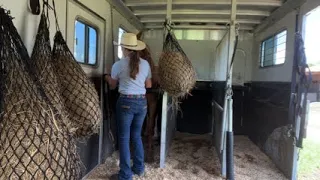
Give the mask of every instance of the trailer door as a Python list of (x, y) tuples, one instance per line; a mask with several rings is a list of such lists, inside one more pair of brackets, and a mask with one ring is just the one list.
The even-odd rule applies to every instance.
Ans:
[[(293, 141), (292, 152), (291, 177), (292, 180), (297, 179), (297, 175), (299, 152), (299, 148), (303, 148), (303, 140), (306, 136), (306, 130), (307, 120), (309, 108), (309, 101), (307, 100), (307, 96), (312, 80), (311, 73), (308, 67), (305, 54), (304, 48), (304, 44), (302, 36), (300, 33), (296, 33), (295, 40), (295, 50), (293, 66), (292, 73), (291, 90), (291, 94), (289, 112), (289, 118), (293, 125), (291, 132), (291, 137)], [(298, 27), (298, 23), (296, 23), (297, 27)]]
[(176, 129), (176, 111), (174, 111), (173, 102), (172, 103), (172, 99), (166, 92), (163, 94), (162, 107), (161, 130), (160, 157), (160, 168), (164, 168), (165, 167), (165, 163), (169, 148), (172, 141), (173, 140)]

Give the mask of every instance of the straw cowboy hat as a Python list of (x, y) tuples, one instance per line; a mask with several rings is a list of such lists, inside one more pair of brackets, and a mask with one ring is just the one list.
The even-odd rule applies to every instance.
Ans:
[(120, 46), (125, 48), (131, 50), (139, 51), (144, 49), (146, 48), (146, 44), (143, 42), (139, 40), (137, 40), (137, 36), (135, 34), (131, 33), (123, 33), (123, 35), (122, 35), (120, 44), (119, 44), (116, 42), (114, 42), (114, 45)]

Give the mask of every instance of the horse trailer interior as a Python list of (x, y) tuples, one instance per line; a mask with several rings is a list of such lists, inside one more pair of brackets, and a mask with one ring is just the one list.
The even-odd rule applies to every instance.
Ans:
[[(144, 179), (216, 179), (297, 179), (299, 155), (307, 130), (309, 101), (320, 101), (319, 79), (311, 81), (311, 75), (305, 55), (303, 42), (306, 34), (306, 16), (320, 6), (319, 0), (144, 0), (44, 0), (37, 6), (37, 0), (26, 0), (19, 2), (11, 0), (0, 0), (0, 6), (10, 11), (14, 23), (30, 55), (31, 54), (41, 16), (34, 12), (37, 8), (43, 9), (42, 2), (55, 3), (59, 28), (76, 60), (93, 83), (99, 95), (102, 112), (102, 125), (99, 133), (85, 139), (77, 139), (77, 147), (85, 170), (81, 172), (82, 179), (108, 179), (108, 175), (104, 174), (95, 178), (92, 174), (98, 171), (113, 171), (117, 169), (117, 162), (111, 167), (109, 158), (118, 158), (114, 155), (117, 151), (117, 127), (115, 115), (115, 106), (118, 95), (117, 90), (110, 90), (103, 77), (111, 68), (112, 64), (122, 57), (121, 49), (113, 45), (113, 41), (118, 41), (123, 32), (142, 33), (141, 39), (148, 45), (156, 67), (161, 56), (165, 34), (169, 31), (174, 34), (183, 50), (191, 61), (198, 77), (194, 88), (186, 98), (181, 100), (178, 112), (169, 94), (160, 90), (155, 91), (157, 98), (156, 122), (155, 134), (159, 134), (159, 142), (155, 147), (153, 168), (147, 170), (163, 173), (162, 169), (171, 168), (172, 158), (177, 157), (184, 152), (191, 151), (187, 156), (198, 155), (192, 149), (193, 145), (205, 154), (205, 157), (197, 157), (187, 163), (187, 167), (192, 165), (191, 161), (208, 161), (207, 166), (216, 166), (211, 171), (212, 176), (202, 176), (199, 170), (191, 176), (168, 175), (168, 177), (151, 174)], [(242, 167), (250, 171), (267, 161), (280, 176), (274, 176), (259, 169), (256, 175), (239, 175), (242, 160), (252, 164)], [(49, 25), (51, 45), (53, 45), (56, 30), (54, 13), (49, 12)], [(189, 167), (179, 168), (179, 171), (193, 171)], [(247, 153), (240, 153), (241, 149)], [(316, 78), (317, 74), (311, 73)]]

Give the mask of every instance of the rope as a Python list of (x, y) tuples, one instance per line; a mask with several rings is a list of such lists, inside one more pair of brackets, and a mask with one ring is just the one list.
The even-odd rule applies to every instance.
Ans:
[(52, 0), (54, 14), (55, 18), (56, 28), (57, 31), (60, 31), (59, 22), (58, 24), (58, 19), (56, 11), (55, 0)]

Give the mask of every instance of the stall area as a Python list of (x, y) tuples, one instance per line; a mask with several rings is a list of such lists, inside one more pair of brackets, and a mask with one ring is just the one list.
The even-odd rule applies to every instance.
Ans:
[[(153, 59), (157, 62), (161, 55), (165, 36), (169, 22), (170, 29), (175, 35), (180, 45), (192, 63), (197, 75), (197, 82), (195, 88), (191, 91), (192, 95), (181, 101), (179, 113), (174, 113), (169, 95), (164, 91), (162, 106), (160, 151), (154, 154), (159, 157), (159, 167), (165, 170), (171, 167), (172, 156), (169, 154), (174, 154), (173, 148), (181, 139), (175, 138), (182, 133), (191, 133), (196, 137), (201, 134), (211, 137), (212, 146), (216, 155), (212, 158), (218, 160), (220, 176), (233, 179), (234, 174), (237, 178), (237, 150), (233, 149), (232, 139), (227, 136), (242, 135), (266, 157), (283, 173), (286, 178), (295, 179), (296, 173), (298, 152), (296, 146), (293, 142), (295, 138), (300, 139), (299, 134), (291, 134), (300, 130), (300, 121), (304, 121), (303, 113), (297, 120), (298, 114), (294, 114), (295, 103), (290, 95), (291, 92), (296, 92), (302, 107), (306, 106), (305, 98), (303, 89), (298, 90), (300, 85), (291, 83), (296, 75), (295, 65), (299, 65), (299, 55), (295, 55), (296, 48), (300, 45), (293, 34), (299, 30), (294, 28), (299, 25), (303, 15), (293, 10), (302, 5), (305, 1), (243, 1), (205, 1), (197, 2), (173, 0), (165, 1), (142, 1), (127, 0), (123, 2), (144, 26), (143, 39), (150, 48)], [(243, 143), (235, 136), (234, 144)], [(279, 25), (286, 21), (284, 27)], [(297, 19), (293, 14), (298, 14)], [(251, 175), (253, 180), (255, 175)], [(259, 158), (257, 161), (262, 162)]]
[[(105, 76), (110, 74), (112, 65), (122, 57), (122, 46), (113, 46), (125, 32), (138, 34), (137, 38), (146, 43), (151, 55), (153, 82), (156, 86), (147, 89), (148, 110), (142, 135), (144, 142), (146, 165), (146, 175), (134, 179), (157, 180), (184, 179), (273, 180), (298, 179), (300, 150), (304, 148), (304, 140), (307, 135), (308, 118), (310, 101), (320, 101), (320, 72), (310, 72), (305, 49), (314, 45), (305, 46), (306, 17), (310, 11), (320, 6), (320, 0), (120, 0), (31, 0), (18, 4), (11, 0), (0, 0), (0, 36), (5, 39), (0, 45), (0, 54), (0, 143), (0, 179), (24, 179), (50, 176), (54, 179), (71, 179), (98, 180), (107, 179), (119, 170), (118, 131), (116, 112), (116, 104), (119, 96), (118, 89), (110, 89)], [(66, 69), (67, 75), (60, 75), (56, 83), (65, 89), (70, 90), (67, 95), (54, 87), (51, 93), (38, 82), (43, 81), (42, 75), (35, 75), (31, 61), (27, 63), (24, 61), (36, 59), (31, 56), (38, 38), (38, 26), (44, 16), (50, 25), (41, 27), (47, 31), (45, 44), (49, 50), (45, 57), (57, 64), (58, 51), (55, 45), (61, 45), (67, 60), (55, 66)], [(38, 127), (41, 118), (32, 118), (32, 124), (22, 123), (28, 120), (29, 113), (42, 115), (42, 123), (57, 134), (63, 134), (70, 144), (62, 143), (51, 144), (49, 148), (65, 148), (53, 156), (45, 150), (43, 143), (53, 143), (54, 136), (44, 128), (43, 132), (49, 140), (41, 139)], [(38, 96), (48, 103), (48, 112), (54, 109), (58, 113), (44, 113), (43, 109), (32, 108), (33, 100), (31, 94), (25, 104), (26, 109), (17, 105), (27, 89), (33, 89), (34, 96)], [(89, 106), (98, 113), (93, 117), (86, 115), (87, 126), (95, 130), (80, 135), (76, 134), (84, 126), (77, 123)], [(64, 98), (55, 105), (48, 98), (52, 92)], [(19, 88), (27, 85), (18, 80), (28, 76), (27, 80), (36, 84), (37, 88), (29, 87)], [(22, 128), (16, 128), (13, 134), (10, 127), (12, 117)], [(59, 153), (71, 151), (64, 159), (73, 158), (77, 160), (68, 162), (61, 159)], [(20, 138), (18, 131), (28, 134), (30, 127), (38, 139), (25, 135)], [(10, 117), (10, 103), (20, 111)], [(58, 159), (56, 169), (49, 169), (54, 158)], [(59, 117), (64, 131), (59, 130), (55, 116)], [(40, 154), (39, 163), (33, 160), (33, 152)], [(15, 87), (23, 93), (14, 92), (12, 97), (10, 87)], [(78, 103), (80, 109), (72, 113), (71, 109)], [(43, 53), (42, 46), (38, 44), (35, 49)], [(53, 76), (61, 72), (51, 68)], [(45, 158), (48, 165), (42, 165), (41, 158)], [(319, 177), (316, 173), (320, 172), (319, 167), (312, 176)], [(49, 125), (47, 116), (53, 118)], [(35, 164), (30, 172), (30, 162)], [(85, 97), (87, 101), (75, 101)], [(310, 179), (306, 174), (299, 177)], [(19, 143), (13, 143), (14, 139), (18, 139)], [(79, 90), (78, 94), (69, 92)], [(79, 71), (70, 73), (74, 68)], [(9, 156), (12, 150), (15, 156)], [(31, 144), (28, 148), (23, 143)], [(169, 88), (181, 85), (176, 89)], [(43, 69), (38, 67), (39, 73)], [(10, 165), (11, 161), (17, 165)]]
[[(198, 135), (186, 133), (177, 133), (170, 147), (170, 148), (166, 163), (166, 168), (162, 169), (158, 169), (158, 161), (160, 160), (159, 153), (159, 148), (157, 145), (157, 151), (154, 163), (146, 163), (146, 174), (142, 177), (135, 176), (134, 179), (139, 180), (147, 180), (152, 179), (157, 180), (170, 179), (211, 180), (220, 180), (225, 179), (220, 176), (220, 166), (218, 157), (212, 143), (211, 137), (208, 135)], [(235, 136), (235, 153), (234, 151), (235, 158), (235, 179), (240, 180), (253, 179), (270, 180), (268, 179), (286, 180), (287, 178), (279, 171), (271, 160), (255, 145), (246, 136)], [(114, 153), (111, 157), (107, 158), (106, 162), (95, 169), (83, 179), (87, 180), (101, 180), (106, 179), (118, 171), (118, 154)]]

